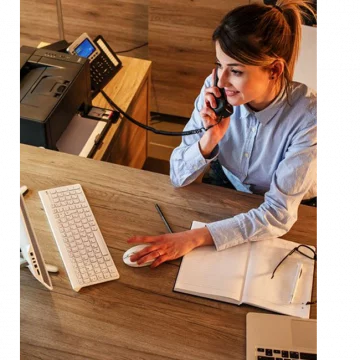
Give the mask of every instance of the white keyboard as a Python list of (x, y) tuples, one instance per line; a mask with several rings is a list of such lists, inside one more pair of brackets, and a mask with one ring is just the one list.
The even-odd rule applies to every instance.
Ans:
[(77, 292), (83, 287), (92, 285), (120, 278), (116, 268), (82, 188), (80, 184), (65, 186), (39, 191), (39, 195), (43, 205), (53, 234), (73, 289)]

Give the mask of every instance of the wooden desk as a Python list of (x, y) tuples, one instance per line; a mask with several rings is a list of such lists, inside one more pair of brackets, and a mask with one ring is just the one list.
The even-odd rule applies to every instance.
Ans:
[[(177, 190), (171, 185), (168, 176), (33, 147), (21, 144), (21, 185), (27, 185), (30, 190), (25, 199), (45, 260), (60, 267), (59, 275), (51, 275), (54, 291), (48, 291), (25, 269), (21, 269), (21, 349), (22, 359), (38, 358), (47, 359), (175, 359), (199, 360), (245, 359), (245, 319), (248, 311), (267, 312), (260, 309), (245, 305), (237, 306), (173, 292), (174, 283), (179, 268), (180, 260), (165, 263), (156, 269), (127, 267), (122, 260), (123, 253), (130, 247), (125, 241), (134, 234), (162, 234), (167, 231), (153, 204), (159, 204), (174, 231), (181, 231), (189, 228), (193, 219), (208, 222), (226, 218), (259, 205), (262, 201), (261, 197), (203, 184), (194, 184)], [(119, 280), (82, 289), (78, 294), (72, 290), (39, 198), (37, 191), (75, 183), (81, 183), (120, 274)], [(316, 208), (300, 206), (299, 218), (285, 239), (316, 245)], [(316, 307), (312, 306), (311, 317), (316, 318)], [(316, 299), (316, 277), (314, 283), (313, 299)]]
[[(107, 94), (120, 108), (131, 116), (136, 120), (144, 124), (149, 125), (150, 121), (150, 77), (151, 61), (122, 56), (118, 56), (124, 66), (120, 70), (104, 89)], [(117, 123), (112, 125), (103, 139), (93, 157), (95, 160), (103, 160), (119, 164), (137, 168), (142, 168), (147, 158), (147, 131), (138, 127), (121, 116)], [(112, 109), (100, 92), (93, 101), (93, 105), (105, 108)]]

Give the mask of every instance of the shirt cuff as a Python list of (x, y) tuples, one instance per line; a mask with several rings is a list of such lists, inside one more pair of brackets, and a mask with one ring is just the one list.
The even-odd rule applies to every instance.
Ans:
[(219, 153), (219, 146), (217, 145), (214, 149), (211, 154), (211, 159), (205, 159), (201, 153), (200, 148), (199, 141), (191, 145), (184, 154), (184, 162), (186, 165), (187, 169), (191, 172), (197, 171), (215, 159), (216, 159)]
[(242, 231), (241, 233), (241, 228), (238, 222), (235, 218), (231, 218), (211, 223), (206, 225), (212, 236), (214, 243), (216, 247), (217, 251), (223, 250), (237, 245), (242, 244), (248, 240), (244, 238)]
[(216, 145), (212, 152), (211, 152), (209, 157), (208, 159), (203, 157), (203, 155), (201, 154), (200, 145), (200, 141), (198, 141), (198, 145), (199, 151), (201, 155), (204, 159), (205, 160), (207, 164), (211, 162), (217, 158), (219, 154), (219, 145)]

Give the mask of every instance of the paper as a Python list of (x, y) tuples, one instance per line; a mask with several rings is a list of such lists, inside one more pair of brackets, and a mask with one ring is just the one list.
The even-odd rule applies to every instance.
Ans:
[[(182, 262), (176, 282), (174, 290), (181, 289), (181, 291), (194, 294), (200, 296), (204, 296), (216, 299), (224, 298), (233, 299), (229, 302), (239, 304), (242, 294), (246, 270), (249, 251), (249, 243), (234, 247), (223, 251), (218, 252), (214, 246), (206, 246), (197, 248), (184, 256)], [(206, 226), (205, 223), (193, 222), (192, 229)]]
[(95, 143), (96, 137), (101, 134), (106, 125), (106, 121), (99, 121), (82, 117), (77, 113), (72, 119), (67, 127), (57, 142), (56, 145), (59, 151), (84, 157), (88, 156)]
[[(309, 318), (310, 312), (310, 306), (305, 305), (311, 298), (313, 276), (314, 270), (314, 261), (296, 252), (290, 256), (278, 267), (273, 278), (272, 274), (275, 268), (285, 256), (300, 244), (278, 238), (253, 242), (249, 242), (220, 251), (213, 246), (206, 246), (197, 248), (184, 256), (179, 271), (173, 291), (177, 291), (240, 305), (243, 303), (294, 316)], [(205, 224), (193, 221), (192, 229), (205, 226)]]

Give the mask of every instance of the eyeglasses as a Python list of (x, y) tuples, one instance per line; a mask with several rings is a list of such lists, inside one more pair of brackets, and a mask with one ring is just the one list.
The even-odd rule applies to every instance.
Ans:
[[(317, 255), (315, 251), (313, 249), (306, 245), (299, 245), (290, 251), (279, 263), (275, 268), (272, 274), (271, 278), (272, 280), (274, 276), (276, 271), (279, 267), (286, 259), (287, 258), (295, 252), (297, 252), (302, 255), (312, 260), (317, 261)], [(317, 303), (316, 299), (315, 301), (311, 302), (307, 302), (306, 305), (309, 305)], [(310, 254), (309, 252), (310, 250)]]

